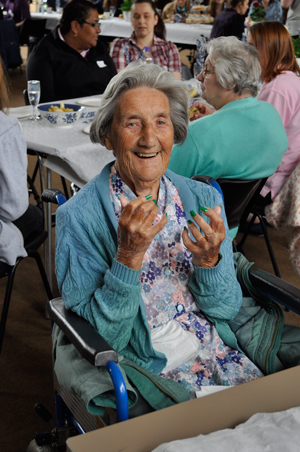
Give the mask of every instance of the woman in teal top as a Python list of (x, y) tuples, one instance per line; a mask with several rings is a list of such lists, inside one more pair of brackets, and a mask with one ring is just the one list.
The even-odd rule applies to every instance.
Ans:
[(257, 179), (267, 177), (276, 171), (288, 146), (287, 136), (279, 114), (271, 104), (256, 99), (259, 87), (259, 79), (261, 71), (258, 53), (254, 47), (240, 41), (234, 37), (221, 37), (210, 41), (207, 47), (208, 55), (202, 73), (197, 77), (201, 83), (202, 97), (209, 105), (197, 102), (192, 105), (190, 109), (191, 122), (189, 126), (187, 139), (182, 145), (175, 145), (170, 159), (169, 168), (176, 173), (189, 178), (198, 174), (210, 176), (216, 179), (220, 178), (241, 179)]

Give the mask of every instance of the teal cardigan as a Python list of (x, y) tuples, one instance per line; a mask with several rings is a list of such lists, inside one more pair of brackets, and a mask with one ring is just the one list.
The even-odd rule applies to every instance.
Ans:
[[(110, 162), (102, 172), (87, 184), (72, 198), (57, 210), (56, 223), (56, 272), (59, 288), (67, 309), (71, 309), (91, 323), (111, 346), (120, 354), (152, 372), (159, 374), (165, 366), (167, 358), (152, 347), (149, 325), (146, 318), (145, 307), (141, 295), (140, 272), (126, 267), (115, 260), (117, 249), (117, 222), (109, 194), (109, 186)], [(224, 342), (237, 349), (237, 341), (227, 322), (233, 319), (239, 311), (242, 301), (242, 293), (235, 274), (232, 247), (225, 215), (223, 207), (221, 214), (225, 224), (227, 235), (221, 246), (219, 263), (213, 268), (195, 268), (189, 283), (189, 288), (199, 309), (207, 315), (215, 319), (217, 329)], [(168, 170), (165, 175), (173, 182), (179, 192), (187, 219), (192, 219), (189, 212), (193, 210), (200, 213), (200, 206), (212, 207), (222, 204), (222, 199), (217, 190), (205, 184), (179, 176)]]

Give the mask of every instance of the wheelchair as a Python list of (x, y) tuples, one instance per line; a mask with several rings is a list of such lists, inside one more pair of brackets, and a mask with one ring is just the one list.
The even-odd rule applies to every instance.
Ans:
[[(135, 407), (128, 409), (128, 399), (125, 382), (118, 366), (118, 355), (93, 327), (90, 323), (73, 312), (65, 309), (62, 297), (49, 301), (48, 311), (52, 322), (57, 325), (71, 343), (78, 350), (82, 357), (95, 367), (106, 366), (113, 383), (116, 402), (116, 410), (107, 409), (104, 418), (90, 414), (82, 400), (76, 395), (72, 394), (59, 384), (54, 375), (56, 422), (56, 426), (52, 431), (37, 433), (36, 437), (30, 445), (27, 452), (60, 451), (65, 450), (65, 441), (68, 437), (86, 433), (116, 422), (122, 422), (135, 417), (155, 410), (139, 395), (137, 403)], [(257, 268), (249, 268), (248, 277), (253, 288), (264, 298), (266, 296), (300, 315), (300, 289), (284, 281), (276, 276)], [(55, 203), (60, 205), (66, 201), (63, 194), (58, 190), (44, 190), (42, 197), (43, 201)], [(45, 421), (51, 421), (51, 416), (42, 405), (37, 404), (35, 408)], [(63, 441), (59, 441), (63, 435)]]

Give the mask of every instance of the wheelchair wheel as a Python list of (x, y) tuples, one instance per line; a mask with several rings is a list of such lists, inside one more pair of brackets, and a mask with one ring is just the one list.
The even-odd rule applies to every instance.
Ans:
[(50, 445), (46, 445), (38, 446), (35, 439), (33, 439), (30, 443), (27, 449), (27, 452), (54, 452), (54, 450), (52, 446)]

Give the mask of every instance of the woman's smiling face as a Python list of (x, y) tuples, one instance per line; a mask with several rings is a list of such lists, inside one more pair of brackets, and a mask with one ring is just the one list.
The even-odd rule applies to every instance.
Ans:
[(121, 97), (116, 107), (112, 126), (109, 136), (104, 139), (107, 148), (114, 151), (116, 158), (116, 168), (125, 183), (138, 195), (146, 189), (158, 188), (160, 179), (168, 167), (174, 140), (174, 130), (170, 114), (170, 108), (168, 98), (159, 90), (142, 87), (127, 91)]

